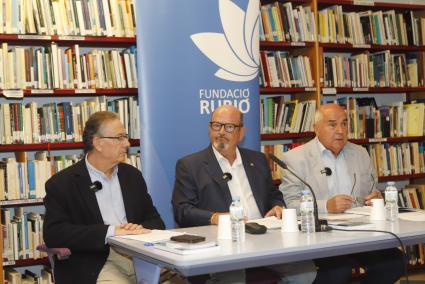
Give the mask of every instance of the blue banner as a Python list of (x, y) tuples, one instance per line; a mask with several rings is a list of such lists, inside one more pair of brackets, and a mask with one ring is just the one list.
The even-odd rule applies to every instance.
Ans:
[(259, 51), (258, 33), (259, 27), (259, 1), (199, 0), (137, 0), (137, 34), (139, 95), (141, 126), (141, 144), (142, 170), (155, 205), (169, 229), (174, 227), (171, 203), (175, 172), (175, 163), (179, 158), (202, 149), (209, 144), (208, 123), (212, 111), (220, 105), (229, 104), (237, 106), (244, 114), (246, 133), (242, 146), (260, 150), (259, 119), (259, 86), (258, 79), (259, 61), (258, 57)]

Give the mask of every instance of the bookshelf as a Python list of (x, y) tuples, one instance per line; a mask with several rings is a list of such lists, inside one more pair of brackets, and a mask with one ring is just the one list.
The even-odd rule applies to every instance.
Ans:
[[(77, 149), (83, 149), (83, 142), (59, 142), (53, 143), (48, 143), (26, 144), (18, 144), (0, 145), (0, 152), (4, 152), (27, 151), (48, 151), (54, 150)], [(140, 139), (131, 139), (129, 140), (131, 147), (140, 146)]]
[[(287, 101), (292, 100), (304, 101), (311, 99), (316, 100), (317, 105), (338, 96), (347, 96), (352, 98), (363, 97), (370, 94), (374, 97), (382, 97), (388, 94), (405, 94), (405, 101), (419, 100), (424, 98), (425, 90), (424, 82), (420, 82), (415, 86), (406, 83), (396, 86), (392, 85), (384, 86), (373, 84), (366, 85), (340, 86), (327, 85), (325, 81), (325, 58), (330, 54), (358, 54), (366, 51), (370, 53), (386, 51), (403, 55), (425, 51), (424, 32), (419, 28), (417, 41), (412, 43), (410, 38), (405, 37), (405, 42), (401, 42), (401, 37), (396, 44), (395, 35), (393, 42), (387, 35), (387, 44), (379, 44), (375, 42), (356, 42), (355, 38), (349, 39), (348, 33), (344, 40), (337, 39), (337, 34), (331, 36), (327, 35), (328, 39), (323, 41), (323, 25), (320, 25), (320, 14), (324, 11), (336, 18), (338, 9), (345, 13), (354, 13), (359, 15), (364, 12), (379, 13), (390, 15), (393, 10), (395, 16), (413, 17), (418, 18), (418, 27), (422, 24), (420, 19), (424, 17), (425, 5), (420, 4), (390, 3), (369, 1), (362, 3), (358, 1), (339, 1), (313, 0), (311, 1), (291, 1), (293, 11), (300, 5), (310, 8), (315, 17), (317, 37), (312, 41), (293, 41), (292, 34), (289, 39), (284, 36), (280, 39), (275, 34), (290, 32), (284, 27), (285, 19), (282, 15), (285, 11), (280, 7), (288, 8), (285, 4), (289, 1), (261, 1), (261, 14), (264, 32), (260, 36), (260, 51), (283, 51), (293, 55), (303, 54), (309, 57), (311, 61), (311, 70), (314, 80), (314, 86), (291, 86), (267, 84), (266, 75), (260, 82), (260, 97), (273, 97), (275, 106), (279, 107), (279, 96), (288, 96)], [(401, 135), (386, 137), (378, 134), (373, 137), (358, 137), (354, 135), (349, 141), (366, 146), (370, 144), (385, 143), (391, 144), (415, 142), (422, 142), (425, 138), (421, 132), (420, 135)], [(278, 142), (282, 140), (294, 140), (307, 141), (315, 136), (312, 131), (280, 131), (272, 126), (272, 130), (266, 130), (262, 129), (261, 140), (268, 144)], [(393, 175), (396, 180), (422, 178), (422, 173)], [(275, 71), (268, 67), (269, 72), (284, 72), (277, 62)], [(269, 60), (262, 57), (262, 71), (266, 69), (263, 65), (271, 64)], [(392, 176), (381, 176), (382, 181), (390, 180)], [(273, 115), (279, 115), (278, 108)], [(266, 14), (263, 10), (267, 10), (271, 14)], [(281, 17), (280, 24), (276, 17)], [(336, 26), (339, 23), (335, 19)], [(270, 81), (272, 75), (268, 75)], [(411, 10), (413, 16), (409, 15)]]
[[(114, 0), (92, 1), (78, 4), (70, 0), (59, 1), (43, 0), (38, 1), (4, 0), (0, 17), (0, 100), (1, 124), (13, 123), (13, 127), (9, 125), (11, 133), (5, 132), (5, 125), (0, 126), (0, 155), (9, 155), (13, 152), (17, 156), (31, 155), (38, 151), (46, 151), (55, 155), (68, 154), (72, 151), (81, 151), (83, 144), (81, 140), (82, 127), (90, 114), (99, 110), (109, 110), (118, 112), (125, 124), (129, 134), (131, 147), (140, 146), (138, 121), (136, 59), (135, 48), (135, 0)], [(0, 283), (4, 282), (4, 268), (48, 264), (47, 258), (31, 259), (22, 259), (4, 259), (0, 265)], [(42, 197), (0, 200), (0, 207), (4, 209), (18, 208), (42, 205)], [(3, 120), (3, 113), (13, 108), (31, 113), (30, 117), (14, 117), (10, 121)], [(37, 135), (24, 139), (16, 134), (35, 127), (37, 125)], [(3, 256), (3, 230), (0, 230), (0, 252)], [(17, 21), (8, 21), (8, 15), (14, 15), (21, 12)], [(63, 103), (70, 103), (69, 113), (58, 106)], [(57, 119), (51, 129), (47, 128), (47, 119)], [(25, 124), (25, 120), (33, 120), (38, 114), (37, 122), (31, 125)], [(34, 3), (47, 7), (40, 9)], [(51, 165), (60, 161), (49, 160)], [(49, 116), (43, 117), (46, 112)], [(60, 169), (61, 165), (55, 164)]]
[[(260, 97), (263, 103), (261, 107), (261, 137), (263, 152), (273, 152), (277, 156), (288, 149), (275, 149), (282, 143), (296, 146), (316, 137), (311, 128), (300, 131), (280, 127), (285, 123), (279, 115), (281, 110), (286, 116), (286, 107), (280, 110), (282, 103), (280, 97), (285, 97), (285, 102), (315, 100), (317, 105), (336, 100), (340, 103), (342, 98), (346, 98), (348, 111), (352, 110), (348, 104), (350, 97), (354, 103), (365, 97), (372, 97), (380, 101), (379, 106), (389, 105), (401, 101), (408, 103), (415, 101), (420, 105), (425, 99), (424, 61), (420, 58), (425, 54), (425, 4), (420, 1), (400, 1), (400, 3), (388, 3), (384, 1), (330, 0), (284, 1), (262, 1), (260, 10), (263, 32), (260, 31), (260, 52), (284, 52), (293, 55), (304, 55), (309, 57), (314, 86), (288, 86), (278, 77), (285, 72), (276, 60), (275, 67), (263, 67), (274, 62), (268, 57), (261, 57)], [(371, 149), (379, 147), (391, 149), (397, 154), (397, 148), (408, 147), (413, 160), (413, 154), (422, 156), (422, 162), (425, 158), (422, 152), (413, 152), (417, 145), (422, 145), (425, 140), (425, 132), (421, 131), (412, 133), (403, 132), (399, 127), (394, 131), (391, 127), (391, 135), (382, 135), (382, 129), (375, 129), (374, 135), (365, 135), (366, 129), (360, 130), (351, 125), (350, 141)], [(290, 26), (284, 16), (286, 6), (290, 1), (294, 11), (297, 6), (309, 7), (315, 18), (315, 40), (303, 41), (284, 36), (290, 31)], [(335, 69), (336, 78), (329, 76), (329, 71), (341, 64), (360, 64), (366, 62), (366, 66), (370, 66), (368, 62), (378, 63), (380, 54), (384, 54), (394, 62), (389, 61), (398, 73), (391, 74), (383, 73), (360, 77), (371, 70), (358, 69), (358, 77), (343, 77), (353, 69)], [(403, 168), (396, 170), (396, 174), (379, 175), (378, 182), (397, 181), (410, 182), (423, 181), (425, 177), (425, 169), (410, 169), (409, 173), (403, 172)], [(368, 13), (381, 17), (384, 25), (379, 27), (382, 34), (379, 42), (376, 36), (377, 30), (372, 30), (370, 38), (362, 39), (359, 35), (367, 35), (368, 29), (364, 29)], [(406, 30), (401, 38), (397, 25), (391, 25), (402, 14)], [(274, 98), (268, 111), (263, 110), (266, 104), (264, 98)], [(362, 31), (346, 28), (349, 20), (360, 25), (354, 26)], [(280, 185), (279, 173), (272, 171), (275, 185)], [(344, 21), (338, 23), (338, 14), (342, 11), (346, 17)], [(417, 19), (418, 31), (413, 30), (411, 19)], [(384, 83), (377, 79), (381, 74), (390, 77)], [(425, 269), (424, 264), (417, 264), (411, 269)], [(279, 79), (277, 84), (271, 84), (273, 76)], [(329, 19), (333, 19), (336, 26), (333, 30)], [(299, 31), (305, 29), (302, 23), (297, 26)], [(265, 130), (267, 120), (273, 123)], [(340, 30), (347, 34), (338, 38)], [(265, 75), (264, 70), (277, 73)], [(413, 33), (419, 35), (415, 40)], [(278, 37), (278, 33), (283, 33), (282, 37)], [(364, 22), (359, 21), (362, 15)], [(326, 18), (326, 29), (323, 24)], [(296, 19), (301, 19), (297, 14)], [(414, 72), (407, 68), (413, 68)], [(399, 107), (404, 108), (403, 103)]]

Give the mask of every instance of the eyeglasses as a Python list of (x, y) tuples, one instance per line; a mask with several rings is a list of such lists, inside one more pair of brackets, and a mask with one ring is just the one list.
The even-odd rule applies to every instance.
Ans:
[(129, 135), (127, 134), (122, 134), (124, 135), (112, 136), (99, 136), (99, 138), (113, 139), (121, 143), (125, 142), (129, 140)]
[(213, 122), (209, 122), (211, 128), (215, 131), (220, 131), (223, 126), (224, 126), (224, 130), (229, 133), (232, 133), (235, 129), (244, 126), (241, 124), (242, 125), (238, 125), (231, 123), (225, 123)]

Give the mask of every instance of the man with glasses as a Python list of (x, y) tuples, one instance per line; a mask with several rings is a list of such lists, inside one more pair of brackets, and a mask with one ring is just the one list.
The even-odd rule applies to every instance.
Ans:
[[(317, 198), (318, 208), (319, 213), (341, 213), (356, 205), (370, 204), (372, 198), (382, 198), (380, 192), (375, 190), (376, 174), (367, 151), (362, 147), (348, 142), (348, 121), (346, 111), (337, 104), (327, 104), (320, 107), (316, 112), (314, 129), (316, 134), (316, 138), (305, 144), (285, 153), (283, 159), (287, 166), (312, 187)], [(319, 268), (315, 283), (329, 283), (330, 278), (332, 283), (348, 283), (352, 276), (352, 266), (360, 265), (366, 269), (366, 276), (360, 283), (394, 283), (403, 274), (403, 264), (401, 254), (398, 249), (383, 250), (315, 260)], [(298, 210), (303, 189), (307, 187), (288, 171), (284, 169), (280, 188), (287, 206)]]
[[(229, 207), (232, 201), (232, 197), (239, 196), (244, 207), (245, 215), (248, 220), (271, 216), (281, 218), (283, 203), (282, 195), (273, 184), (269, 167), (265, 157), (262, 153), (238, 147), (244, 136), (243, 115), (238, 109), (232, 106), (222, 106), (213, 111), (209, 127), (210, 144), (206, 149), (183, 158), (178, 161), (176, 167), (176, 177), (172, 200), (175, 219), (179, 226), (186, 227), (209, 225), (217, 225), (219, 214), (229, 214)], [(298, 283), (311, 283), (315, 277), (315, 267), (311, 261), (280, 265), (269, 267), (278, 272), (283, 281)], [(245, 283), (245, 275), (243, 271), (230, 272), (214, 274), (222, 283)]]
[(136, 234), (149, 233), (150, 229), (164, 229), (164, 224), (153, 203), (147, 191), (146, 184), (139, 170), (125, 163), (129, 143), (127, 133), (117, 114), (110, 112), (97, 112), (91, 116), (86, 123), (83, 135), (85, 155), (81, 161), (54, 175), (46, 183), (46, 195), (44, 201), (46, 212), (44, 223), (44, 239), (48, 247), (68, 247), (72, 253), (68, 260), (55, 261), (54, 270), (55, 283), (117, 283), (121, 284), (136, 283), (134, 269), (131, 259), (109, 247), (107, 241), (109, 237), (128, 234)]

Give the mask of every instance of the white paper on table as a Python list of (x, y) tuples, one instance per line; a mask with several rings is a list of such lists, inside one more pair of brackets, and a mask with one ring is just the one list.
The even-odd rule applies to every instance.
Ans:
[(321, 216), (319, 217), (321, 218), (330, 221), (345, 221), (358, 218), (362, 218), (364, 216), (362, 215), (346, 213), (341, 213), (343, 214), (329, 214)]
[(419, 211), (415, 212), (411, 212), (399, 214), (399, 219), (410, 221), (425, 221), (425, 212), (423, 211)]
[(371, 206), (363, 206), (361, 207), (356, 207), (346, 210), (345, 213), (355, 214), (359, 215), (370, 216), (371, 214)]
[(367, 222), (348, 221), (350, 222), (346, 222), (335, 224), (329, 224), (329, 226), (336, 229), (351, 230), (355, 230), (374, 229), (376, 224)]
[(147, 234), (130, 235), (116, 236), (114, 237), (117, 238), (121, 238), (135, 240), (144, 242), (155, 243), (166, 241), (170, 239), (171, 237), (176, 236), (182, 235), (185, 233), (183, 232), (178, 232), (166, 230), (151, 230), (151, 232)]
[(249, 220), (248, 222), (254, 222), (267, 227), (267, 229), (277, 229), (281, 228), (282, 224), (282, 220), (277, 218), (276, 216), (273, 216), (269, 217), (265, 217), (265, 218)]

